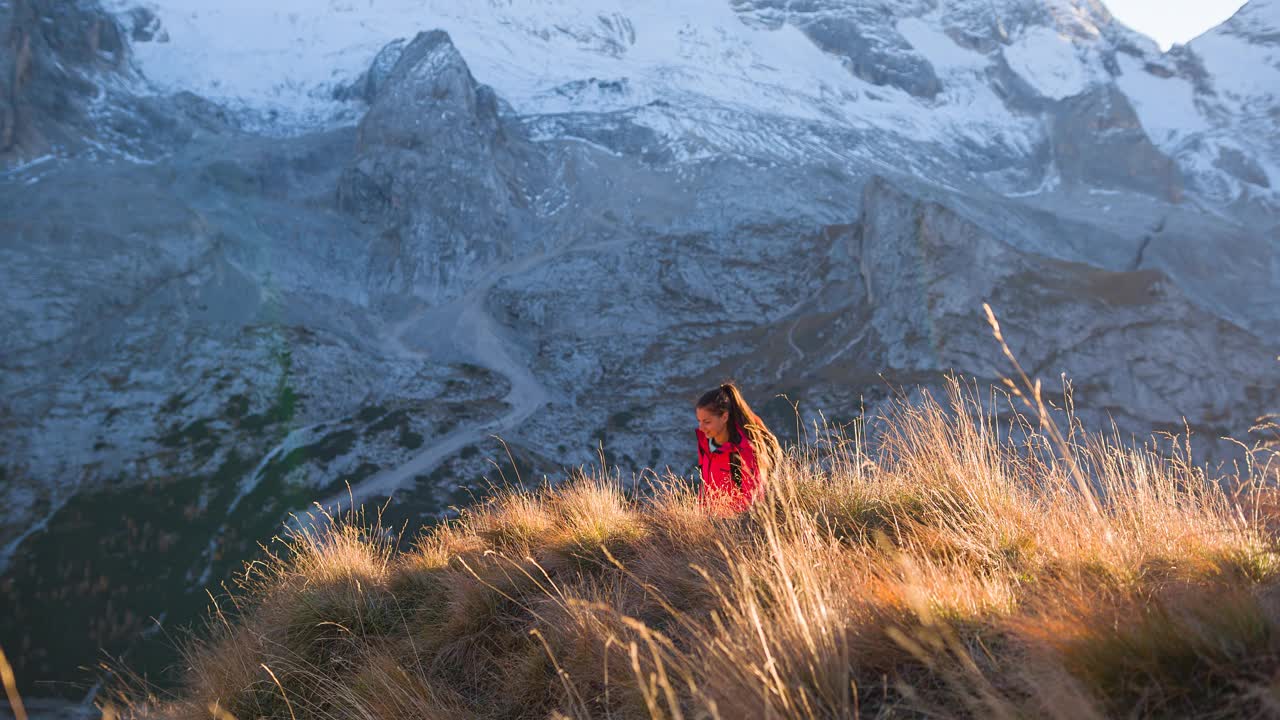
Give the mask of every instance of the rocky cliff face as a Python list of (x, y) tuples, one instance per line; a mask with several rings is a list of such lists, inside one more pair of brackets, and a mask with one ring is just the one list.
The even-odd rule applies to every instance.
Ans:
[(157, 17), (139, 6), (120, 16), (107, 11), (95, 0), (13, 0), (0, 5), (0, 41), (5, 44), (0, 56), (0, 169), (23, 169), (60, 157), (147, 162), (202, 133), (224, 128), (233, 121), (226, 109), (189, 92), (180, 91), (165, 99), (136, 94), (140, 79), (131, 60), (131, 41), (153, 41), (163, 37)]
[(543, 159), (531, 148), (519, 123), (499, 117), (498, 99), (491, 88), (478, 84), (446, 33), (432, 30), (398, 49), (399, 58), (372, 92), (369, 109), (357, 127), (355, 153), (338, 186), (338, 205), (372, 225), (379, 237), (373, 250), (381, 267), (374, 267), (392, 298), (415, 297), (434, 304), (455, 297), (477, 283), (486, 268), (530, 251), (529, 215), (529, 183)]
[(43, 155), (59, 145), (80, 145), (86, 136), (97, 136), (89, 106), (98, 89), (93, 76), (109, 76), (126, 68), (127, 44), (115, 19), (95, 3), (16, 0), (0, 7), (0, 32), (4, 37), (5, 51), (0, 62), (0, 152), (5, 159)]
[[(234, 75), (242, 54), (219, 55), (225, 9), (177, 0), (151, 5), (20, 2), (0, 6), (8, 28), (2, 189), (0, 411), (0, 563), (16, 600), (0, 644), (9, 649), (68, 634), (116, 649), (131, 647), (150, 616), (194, 618), (213, 585), (309, 501), (380, 500), (395, 491), (388, 518), (422, 521), (466, 501), (484, 477), (532, 480), (596, 460), (689, 473), (693, 398), (732, 375), (784, 435), (794, 434), (793, 400), (807, 419), (873, 417), (895, 386), (935, 385), (951, 370), (994, 382), (1004, 370), (980, 307), (992, 304), (1019, 359), (1055, 393), (1071, 378), (1080, 415), (1096, 429), (1193, 431), (1200, 457), (1220, 460), (1257, 415), (1279, 408), (1280, 244), (1276, 212), (1275, 3), (1254, 0), (1225, 26), (1169, 54), (1114, 22), (1098, 2), (1056, 0), (947, 3), (896, 1), (623, 5), (605, 1), (472, 6), (380, 0), (361, 24), (334, 8), (334, 25), (370, 33), (335, 58), (327, 44), (330, 15), (301, 14), (258, 42), (256, 74)], [(21, 678), (67, 678), (93, 648), (74, 644), (24, 656)], [(108, 580), (47, 611), (69, 580), (47, 570)], [(347, 70), (308, 75), (310, 53)], [(1246, 74), (1221, 68), (1230, 54), (1251, 58)], [(286, 2), (258, 20), (290, 17)]]
[(1053, 394), (1063, 392), (1062, 376), (1074, 381), (1075, 402), (1089, 426), (1102, 429), (1113, 418), (1125, 429), (1141, 427), (1178, 429), (1184, 422), (1207, 442), (1233, 433), (1231, 417), (1241, 408), (1264, 408), (1280, 402), (1274, 381), (1279, 375), (1269, 346), (1248, 330), (1198, 307), (1165, 272), (1137, 263), (1130, 269), (1112, 269), (1092, 263), (1063, 260), (1026, 251), (990, 233), (990, 223), (976, 213), (956, 210), (930, 198), (914, 196), (878, 180), (868, 186), (863, 202), (862, 257), (871, 310), (871, 324), (885, 350), (885, 366), (922, 375), (962, 367), (987, 378), (1000, 374), (1003, 364), (993, 352), (989, 326), (973, 309), (986, 301), (994, 308), (1021, 364)]

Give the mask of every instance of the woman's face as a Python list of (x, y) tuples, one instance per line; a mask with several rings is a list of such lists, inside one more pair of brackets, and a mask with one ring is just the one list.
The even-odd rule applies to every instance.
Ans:
[(698, 407), (696, 410), (699, 426), (705, 435), (715, 438), (722, 437), (725, 432), (728, 421), (728, 411), (718, 414), (709, 409)]

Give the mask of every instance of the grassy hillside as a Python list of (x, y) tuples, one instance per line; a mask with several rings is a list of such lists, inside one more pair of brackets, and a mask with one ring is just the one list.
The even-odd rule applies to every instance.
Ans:
[(187, 686), (177, 697), (119, 696), (108, 713), (154, 718), (482, 718), (1271, 717), (1280, 714), (1280, 566), (1266, 466), (1253, 465), (1238, 477), (1209, 479), (1185, 457), (1167, 458), (1074, 430), (1062, 433), (1019, 419), (998, 426), (966, 388), (956, 383), (947, 399), (901, 406), (873, 457), (856, 436), (830, 428), (789, 453), (765, 500), (746, 516), (720, 520), (702, 512), (680, 480), (670, 477), (642, 497), (625, 497), (614, 478), (582, 476), (541, 492), (508, 492), (420, 536), (409, 552), (395, 552), (396, 539), (358, 517), (294, 535), (268, 561), (247, 568), (235, 596), (220, 602), (204, 635), (185, 644)]

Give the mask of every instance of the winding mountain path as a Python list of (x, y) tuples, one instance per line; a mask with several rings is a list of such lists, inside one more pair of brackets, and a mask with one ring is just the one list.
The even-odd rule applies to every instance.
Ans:
[(449, 457), (467, 446), (518, 427), (550, 399), (549, 393), (518, 353), (505, 331), (484, 309), (485, 301), (492, 288), (505, 277), (517, 275), (566, 254), (619, 248), (629, 240), (620, 238), (590, 245), (554, 248), (506, 262), (485, 273), (487, 280), (454, 302), (422, 310), (394, 327), (386, 343), (401, 357), (427, 357), (428, 353), (413, 347), (413, 335), (429, 332), (433, 338), (447, 338), (459, 353), (473, 362), (507, 378), (511, 388), (503, 399), (510, 409), (498, 418), (458, 428), (439, 438), (402, 464), (377, 473), (318, 504), (334, 517), (375, 497), (389, 497), (397, 490), (411, 484), (416, 476), (428, 473)]

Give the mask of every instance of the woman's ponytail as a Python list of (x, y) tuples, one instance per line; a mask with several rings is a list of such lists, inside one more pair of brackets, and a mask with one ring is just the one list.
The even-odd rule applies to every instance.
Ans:
[(756, 456), (762, 479), (769, 477), (781, 459), (782, 453), (780, 444), (776, 437), (767, 427), (764, 422), (750, 407), (732, 380), (721, 384), (718, 389), (706, 393), (699, 399), (697, 406), (719, 413), (727, 412), (731, 436), (737, 434), (737, 428), (742, 427), (749, 439)]

